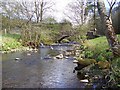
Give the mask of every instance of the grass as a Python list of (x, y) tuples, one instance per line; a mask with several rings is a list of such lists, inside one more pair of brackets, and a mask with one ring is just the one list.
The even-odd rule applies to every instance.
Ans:
[(0, 44), (1, 46), (0, 51), (9, 51), (9, 50), (18, 48), (22, 47), (22, 45), (18, 40), (20, 37), (20, 35), (16, 34), (5, 34), (7, 35), (3, 35), (1, 36), (2, 40), (2, 43)]
[[(92, 54), (93, 52), (93, 58), (97, 59), (98, 61), (103, 60), (105, 60), (112, 56), (112, 52), (108, 51), (106, 51), (110, 49), (109, 45), (105, 36), (101, 36), (103, 37), (96, 38), (94, 39), (86, 40), (84, 44), (83, 45), (88, 47), (89, 48), (85, 51), (91, 51)], [(117, 35), (119, 42), (120, 40), (120, 35)]]
[[(103, 36), (101, 37), (89, 40), (86, 40), (86, 42), (84, 44), (89, 47), (93, 47), (91, 46), (95, 47), (93, 46), (97, 47), (96, 46), (104, 49), (109, 47), (107, 40), (105, 36)], [(120, 40), (120, 35), (117, 35), (119, 42)]]
[(21, 37), (20, 36), (19, 34), (3, 34), (2, 37), (13, 38), (17, 40)]
[(89, 40), (86, 40), (84, 44), (85, 46), (89, 47), (90, 50), (95, 50), (93, 51), (97, 50), (97, 52), (99, 52), (108, 48), (109, 48), (109, 46), (107, 40), (105, 36), (101, 37)]
[[(111, 61), (110, 57), (113, 56), (111, 51), (105, 51), (110, 48), (108, 44), (107, 40), (105, 36), (101, 37), (89, 40), (86, 40), (84, 44), (83, 45), (87, 46), (87, 50), (86, 48), (85, 52), (89, 52), (87, 51), (91, 52), (87, 55), (89, 56), (89, 55), (93, 56), (92, 55), (94, 56), (91, 58), (97, 59), (95, 60), (99, 62), (100, 61), (104, 61), (108, 60), (106, 61), (110, 62), (110, 66), (111, 68), (107, 75), (105, 76), (108, 76), (110, 78), (108, 82), (107, 81), (108, 85), (109, 88), (109, 85), (112, 86), (120, 87), (120, 57), (116, 58), (114, 57)], [(118, 40), (120, 43), (120, 34), (116, 36), (118, 37)], [(104, 63), (100, 64), (103, 65), (104, 65)]]

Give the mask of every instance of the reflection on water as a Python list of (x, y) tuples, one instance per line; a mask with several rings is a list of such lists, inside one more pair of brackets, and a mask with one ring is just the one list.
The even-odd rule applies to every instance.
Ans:
[[(11, 88), (9, 87), (20, 88), (26, 88), (24, 87), (31, 88), (83, 88), (84, 86), (84, 84), (79, 82), (78, 77), (77, 79), (76, 74), (73, 73), (73, 70), (75, 66), (73, 63), (73, 59), (67, 58), (69, 59), (54, 59), (49, 57), (52, 57), (61, 53), (65, 50), (72, 49), (71, 46), (67, 46), (63, 45), (61, 46), (53, 45), (52, 48), (48, 46), (48, 47), (41, 47), (37, 53), (33, 52), (20, 52), (5, 54), (3, 54), (2, 69), (3, 69), (2, 73), (3, 75), (2, 79), (3, 79), (2, 85), (6, 88), (6, 87)], [(16, 56), (18, 58), (20, 58), (20, 60), (15, 60)], [(47, 57), (48, 57), (50, 58), (48, 59)]]

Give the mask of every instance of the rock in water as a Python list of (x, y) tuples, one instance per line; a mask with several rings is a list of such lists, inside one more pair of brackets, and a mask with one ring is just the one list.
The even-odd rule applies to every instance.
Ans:
[(45, 47), (43, 43), (40, 43), (40, 47)]
[(89, 77), (89, 75), (85, 75), (85, 77)]
[(29, 56), (32, 54), (28, 53), (26, 54)]
[(16, 62), (18, 60), (22, 60), (19, 58), (15, 58)]
[(50, 49), (53, 50), (53, 48), (54, 47), (50, 46)]
[(90, 81), (87, 79), (83, 79), (85, 80), (80, 80), (80, 82), (87, 83)]
[(62, 59), (63, 58), (63, 54), (60, 54), (55, 57), (58, 59)]
[(69, 57), (65, 56), (66, 59), (69, 59)]
[(73, 63), (78, 63), (78, 60), (74, 60)]

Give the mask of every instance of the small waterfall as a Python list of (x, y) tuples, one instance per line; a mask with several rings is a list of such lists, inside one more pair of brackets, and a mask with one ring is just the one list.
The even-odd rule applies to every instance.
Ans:
[(40, 47), (44, 47), (46, 46), (42, 43), (40, 43)]

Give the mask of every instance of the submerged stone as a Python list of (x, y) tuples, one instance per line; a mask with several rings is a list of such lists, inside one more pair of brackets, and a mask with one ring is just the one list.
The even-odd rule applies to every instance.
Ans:
[(85, 80), (80, 80), (80, 82), (87, 83), (90, 81), (87, 79), (83, 79)]
[(15, 60), (22, 60), (19, 58), (15, 58)]
[(26, 54), (29, 56), (32, 54), (28, 53)]
[(63, 54), (60, 54), (58, 55), (54, 58), (61, 59), (63, 58)]

